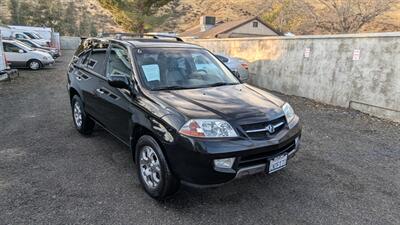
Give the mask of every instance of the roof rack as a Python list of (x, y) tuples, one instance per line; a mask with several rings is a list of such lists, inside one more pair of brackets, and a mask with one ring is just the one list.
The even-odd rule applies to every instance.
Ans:
[(180, 37), (169, 35), (150, 34), (148, 33), (143, 34), (133, 33), (129, 33), (117, 32), (115, 33), (99, 33), (97, 36), (97, 37), (102, 38), (109, 37), (113, 37), (117, 39), (122, 40), (123, 37), (128, 37), (141, 38), (150, 37), (154, 39), (175, 39), (176, 41), (183, 42), (183, 41)]

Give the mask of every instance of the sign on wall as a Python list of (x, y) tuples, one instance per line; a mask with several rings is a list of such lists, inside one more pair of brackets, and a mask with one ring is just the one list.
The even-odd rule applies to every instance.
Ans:
[(309, 48), (305, 48), (304, 55), (305, 58), (309, 58), (311, 53), (311, 49)]
[(357, 61), (360, 60), (360, 55), (361, 51), (359, 49), (355, 49), (353, 52), (353, 61)]

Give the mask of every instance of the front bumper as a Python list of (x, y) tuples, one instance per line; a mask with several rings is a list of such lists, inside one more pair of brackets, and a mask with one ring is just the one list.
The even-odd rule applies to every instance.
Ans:
[[(270, 160), (279, 155), (286, 153), (288, 154), (288, 159), (293, 157), (299, 148), (301, 133), (301, 126), (299, 122), (291, 129), (286, 128), (279, 132), (274, 138), (267, 140), (253, 140), (246, 138), (238, 138), (227, 140), (216, 139), (210, 140), (190, 138), (177, 135), (174, 142), (169, 144), (165, 144), (166, 156), (173, 173), (184, 183), (194, 186), (213, 186), (225, 183), (237, 178), (256, 173), (265, 172)], [(229, 158), (236, 157), (233, 167), (228, 169), (215, 168), (213, 161), (214, 159)]]

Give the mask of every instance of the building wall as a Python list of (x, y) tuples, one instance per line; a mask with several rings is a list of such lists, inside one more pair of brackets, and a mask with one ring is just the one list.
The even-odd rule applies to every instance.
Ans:
[[(247, 36), (254, 35), (273, 36), (277, 36), (277, 34), (266, 26), (258, 21), (259, 20), (253, 20), (231, 31), (227, 32), (224, 36), (227, 35), (227, 37), (240, 37), (245, 35)], [(253, 22), (258, 22), (258, 27), (253, 27)]]
[(400, 122), (400, 33), (383, 33), (375, 34), (320, 36), (279, 37), (226, 39), (205, 39), (187, 40), (205, 47), (214, 52), (242, 58), (249, 60), (251, 76), (250, 81), (253, 85), (291, 95), (306, 97), (324, 103), (351, 108), (380, 117)]

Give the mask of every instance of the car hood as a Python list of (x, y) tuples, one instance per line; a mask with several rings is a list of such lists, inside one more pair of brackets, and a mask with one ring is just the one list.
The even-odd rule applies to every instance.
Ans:
[(152, 92), (156, 97), (164, 103), (172, 107), (179, 113), (187, 119), (185, 120), (197, 118), (215, 118), (238, 122), (242, 121), (246, 121), (246, 123), (257, 122), (261, 120), (271, 120), (284, 115), (281, 107), (284, 103), (282, 100), (260, 89), (251, 86), (247, 84), (239, 84), (237, 85), (231, 85), (216, 87), (194, 89), (165, 91)]

